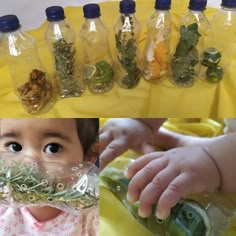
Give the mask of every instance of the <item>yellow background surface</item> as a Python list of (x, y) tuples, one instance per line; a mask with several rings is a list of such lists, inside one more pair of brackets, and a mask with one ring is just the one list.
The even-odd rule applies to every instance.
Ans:
[[(119, 88), (116, 83), (114, 87), (110, 92), (102, 95), (94, 95), (87, 89), (83, 96), (75, 98), (58, 99), (54, 107), (48, 112), (37, 116), (40, 117), (139, 117), (236, 117), (236, 108), (233, 103), (236, 99), (236, 94), (234, 90), (236, 87), (233, 71), (236, 65), (236, 58), (235, 56), (229, 71), (222, 82), (216, 85), (210, 85), (200, 80), (193, 88), (177, 88), (167, 80), (162, 83), (157, 85), (150, 84), (142, 79), (137, 87), (130, 90)], [(7, 65), (0, 60), (0, 117), (25, 117), (30, 116), (23, 109), (14, 92), (12, 85), (12, 80)], [(103, 22), (109, 27), (109, 33), (110, 45), (113, 55), (115, 46), (113, 27), (116, 20), (119, 15), (119, 6), (118, 1), (111, 1), (100, 4)], [(44, 32), (48, 22), (45, 22), (41, 27), (29, 32), (32, 35), (37, 39), (39, 52), (43, 64), (48, 72), (52, 75), (52, 59), (49, 51), (44, 41)], [(153, 10), (154, 1), (146, 0), (137, 0), (136, 9), (136, 15), (141, 23), (143, 28), (140, 39), (141, 52), (144, 46), (146, 35), (146, 20), (152, 14)], [(77, 35), (84, 19), (81, 7), (67, 7), (65, 11), (67, 22), (77, 31)], [(171, 12), (173, 19), (175, 28), (172, 39), (176, 39), (176, 29), (179, 19), (187, 10), (188, 4), (187, 0), (180, 1), (173, 0)], [(216, 9), (208, 8), (206, 14), (209, 19), (216, 10)], [(81, 57), (82, 50), (77, 42), (79, 56)]]

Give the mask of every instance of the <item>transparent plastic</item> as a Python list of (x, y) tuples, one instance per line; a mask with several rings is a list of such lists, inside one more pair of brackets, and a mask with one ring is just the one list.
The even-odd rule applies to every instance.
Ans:
[(98, 205), (99, 194), (98, 183), (98, 168), (93, 164), (89, 162), (75, 163), (49, 162), (36, 160), (22, 154), (2, 152), (0, 154), (0, 205), (17, 208), (24, 206), (51, 206), (66, 211), (80, 212), (81, 210), (88, 211), (92, 209)]
[(62, 98), (73, 97), (78, 97), (82, 95), (85, 90), (84, 74), (83, 67), (79, 60), (77, 53), (76, 46), (76, 36), (75, 32), (71, 26), (64, 20), (49, 22), (45, 32), (45, 40), (52, 54), (53, 60), (54, 61), (55, 75), (60, 97)]
[(115, 24), (114, 32), (115, 31), (116, 50), (114, 62), (115, 68), (115, 72), (116, 80), (119, 86), (123, 88), (130, 89), (136, 87), (139, 81), (141, 76), (142, 66), (141, 55), (139, 49), (139, 37), (141, 30), (141, 26), (139, 22), (134, 14), (121, 14), (117, 20)]
[(226, 8), (222, 6), (215, 14), (210, 21), (210, 26), (211, 26), (207, 32), (207, 36), (205, 40), (204, 52), (201, 59), (202, 63), (201, 74), (202, 78), (206, 81), (210, 83), (216, 83), (220, 82), (223, 78), (229, 67), (232, 61), (235, 52), (234, 47), (236, 40), (235, 28), (236, 22), (236, 8)]
[(99, 17), (91, 19), (85, 19), (84, 23), (83, 23), (79, 33), (84, 54), (85, 74), (86, 81), (89, 88), (93, 93), (98, 93), (98, 94), (107, 92), (113, 87), (114, 81), (114, 72), (112, 66), (112, 58), (108, 40), (108, 29)]
[(7, 32), (2, 34), (2, 38), (0, 42), (0, 53), (3, 60), (7, 63), (11, 73), (12, 79), (16, 93), (26, 111), (31, 114), (35, 114), (48, 111), (53, 105), (55, 101), (55, 89), (53, 81), (48, 74), (42, 64), (39, 57), (37, 49), (36, 42), (32, 36), (25, 32), (21, 31), (21, 28), (11, 32)]
[(170, 42), (172, 23), (171, 16), (169, 10), (156, 10), (150, 17), (147, 22), (147, 32), (148, 32), (146, 44), (144, 51), (144, 64), (143, 75), (144, 79), (150, 82), (154, 83), (158, 83), (170, 77), (171, 73), (171, 68), (170, 64), (171, 60), (170, 49)]
[(231, 220), (235, 213), (235, 204), (232, 200), (236, 195), (232, 196), (225, 194), (216, 193), (208, 194), (199, 194), (188, 196), (188, 199), (183, 199), (172, 208), (170, 216), (165, 220), (159, 220), (156, 216), (156, 208), (158, 203), (153, 206), (151, 215), (147, 218), (141, 218), (138, 214), (139, 203), (130, 203), (126, 197), (128, 188), (129, 180), (124, 177), (124, 171), (133, 160), (128, 158), (118, 158), (105, 168), (100, 174), (101, 179), (133, 216), (137, 221), (155, 235), (160, 236), (199, 236), (197, 235), (206, 236), (222, 236), (229, 226)]
[(180, 19), (179, 28), (179, 40), (177, 44), (175, 52), (172, 59), (172, 74), (173, 72), (172, 80), (175, 85), (183, 87), (189, 87), (193, 86), (196, 82), (200, 74), (201, 64), (200, 55), (202, 54), (204, 47), (204, 39), (206, 35), (207, 30), (209, 29), (210, 25), (203, 11), (195, 11), (189, 10), (186, 15), (185, 15)]

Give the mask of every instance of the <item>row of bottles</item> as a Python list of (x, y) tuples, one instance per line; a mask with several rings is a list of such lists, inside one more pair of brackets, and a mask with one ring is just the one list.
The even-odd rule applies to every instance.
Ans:
[(0, 30), (2, 34), (0, 49), (1, 56), (8, 62), (17, 94), (26, 110), (30, 113), (34, 114), (51, 107), (58, 93), (61, 98), (81, 96), (85, 90), (85, 80), (89, 89), (95, 93), (103, 93), (109, 91), (113, 86), (115, 79), (120, 87), (129, 89), (137, 86), (142, 74), (146, 81), (157, 83), (169, 78), (176, 86), (190, 87), (194, 85), (198, 77), (202, 77), (207, 81), (215, 83), (221, 80), (232, 58), (232, 47), (235, 34), (233, 26), (236, 21), (236, 0), (222, 0), (222, 6), (209, 23), (204, 13), (208, 0), (189, 0), (189, 11), (179, 21), (179, 35), (173, 54), (170, 50), (170, 46), (172, 27), (172, 21), (170, 12), (171, 0), (156, 0), (154, 13), (147, 20), (147, 38), (142, 58), (139, 49), (139, 37), (141, 30), (141, 26), (135, 15), (136, 6), (134, 0), (121, 0), (120, 5), (120, 15), (115, 24), (115, 36), (116, 52), (113, 60), (108, 41), (108, 30), (102, 21), (99, 5), (95, 4), (88, 4), (83, 7), (84, 16), (85, 20), (81, 27), (79, 34), (84, 57), (84, 64), (79, 61), (76, 49), (76, 33), (66, 21), (63, 8), (58, 6), (50, 7), (46, 9), (48, 24), (45, 34), (45, 40), (51, 52), (54, 63), (55, 74), (51, 79), (39, 59), (35, 40), (26, 33), (22, 32), (18, 18), (13, 15), (0, 16)]
[(209, 22), (204, 13), (207, 4), (207, 0), (190, 0), (189, 5), (189, 11), (180, 19), (178, 31), (178, 39), (174, 53), (170, 53), (170, 43), (172, 24), (171, 16), (169, 11), (171, 4), (171, 0), (156, 0), (155, 11), (147, 21), (148, 36), (144, 53), (144, 78), (149, 81), (157, 84), (166, 78), (170, 78), (175, 85), (185, 87), (190, 87), (194, 85), (199, 77), (211, 83), (216, 83), (222, 80), (224, 74), (232, 61), (233, 55), (233, 44), (236, 38), (235, 30), (236, 18), (236, 0), (222, 0), (221, 9), (218, 10)]

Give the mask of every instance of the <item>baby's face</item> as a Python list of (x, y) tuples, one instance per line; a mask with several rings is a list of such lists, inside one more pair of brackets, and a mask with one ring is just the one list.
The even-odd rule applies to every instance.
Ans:
[(77, 133), (76, 122), (74, 119), (36, 119), (23, 118), (19, 119), (0, 119), (0, 150), (5, 151), (13, 152), (15, 153), (20, 152), (34, 158), (34, 159), (46, 161), (52, 161), (68, 163), (77, 163), (83, 161), (83, 153), (80, 141)]

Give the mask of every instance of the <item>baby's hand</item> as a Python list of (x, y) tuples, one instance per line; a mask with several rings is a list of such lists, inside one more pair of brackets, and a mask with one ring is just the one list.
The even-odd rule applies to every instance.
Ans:
[(99, 156), (100, 164), (100, 168), (101, 170), (110, 162), (115, 158), (125, 152), (126, 150), (131, 149), (138, 152), (144, 153), (148, 153), (154, 151), (152, 144), (153, 134), (150, 128), (140, 121), (133, 119), (122, 119), (116, 118), (114, 119), (109, 119), (100, 130), (99, 139), (99, 144), (100, 158)]
[(131, 202), (139, 201), (139, 213), (141, 217), (148, 217), (152, 211), (152, 205), (158, 202), (156, 216), (161, 219), (166, 219), (169, 215), (172, 207), (183, 197), (191, 193), (211, 192), (220, 187), (220, 174), (215, 164), (208, 155), (204, 148), (200, 147), (181, 147), (165, 152), (154, 152), (143, 156), (130, 164), (126, 172), (126, 176), (132, 179), (129, 185), (127, 197)]

